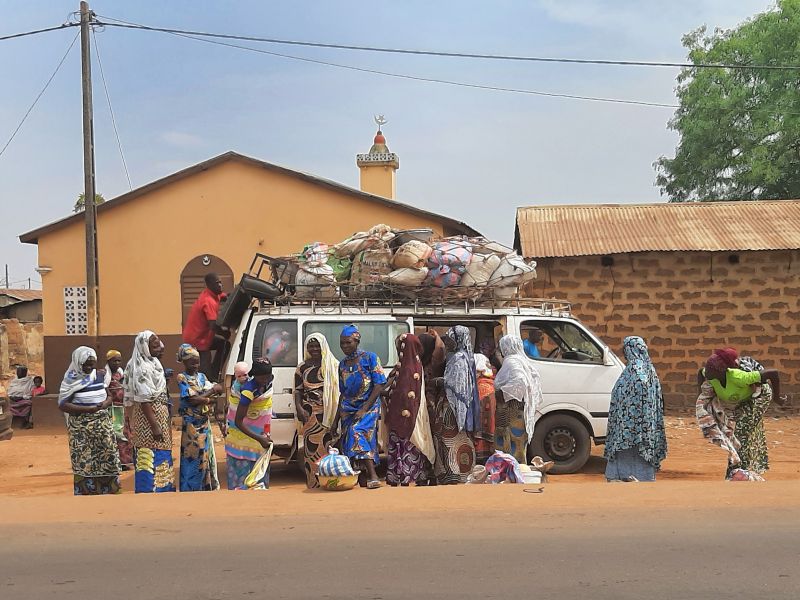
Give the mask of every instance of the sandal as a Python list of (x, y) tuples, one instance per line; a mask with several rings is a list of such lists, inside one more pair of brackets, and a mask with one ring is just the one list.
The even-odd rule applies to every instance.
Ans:
[(366, 485), (367, 489), (377, 489), (381, 487), (381, 484), (379, 480), (369, 480)]

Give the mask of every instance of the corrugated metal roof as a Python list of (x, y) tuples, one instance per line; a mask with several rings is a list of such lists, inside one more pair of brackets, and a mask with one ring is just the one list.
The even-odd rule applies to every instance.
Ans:
[(768, 201), (666, 203), (639, 205), (559, 205), (523, 207), (518, 209), (515, 245), (525, 257), (540, 258), (594, 255), (654, 251), (728, 251), (800, 249), (800, 200)]
[(21, 302), (37, 300), (42, 300), (42, 291), (40, 290), (6, 288), (0, 288), (0, 296), (7, 296)]

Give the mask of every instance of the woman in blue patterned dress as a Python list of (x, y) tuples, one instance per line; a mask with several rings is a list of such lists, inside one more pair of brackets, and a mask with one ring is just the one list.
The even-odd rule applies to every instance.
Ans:
[(627, 365), (613, 388), (609, 412), (607, 436), (604, 453), (607, 460), (606, 477), (608, 481), (655, 481), (655, 476), (667, 454), (667, 441), (664, 427), (662, 390), (658, 376), (649, 356), (647, 346), (641, 337), (627, 337), (622, 346)]
[(380, 396), (386, 384), (387, 379), (377, 354), (359, 349), (361, 335), (356, 325), (349, 325), (343, 329), (340, 338), (340, 346), (346, 357), (339, 364), (339, 382), (340, 396), (339, 411), (331, 429), (335, 432), (341, 424), (341, 444), (343, 453), (355, 463), (355, 467), (361, 469), (360, 482), (369, 489), (381, 487), (374, 467), (379, 461), (377, 438), (378, 419), (381, 411)]
[(182, 344), (177, 351), (177, 361), (184, 364), (184, 372), (178, 375), (177, 380), (180, 393), (179, 413), (182, 419), (182, 427), (180, 463), (180, 491), (210, 491), (219, 489), (220, 485), (218, 479), (213, 436), (210, 419), (213, 413), (214, 397), (222, 392), (221, 386), (209, 381), (204, 373), (199, 372), (200, 358), (199, 351), (189, 344)]

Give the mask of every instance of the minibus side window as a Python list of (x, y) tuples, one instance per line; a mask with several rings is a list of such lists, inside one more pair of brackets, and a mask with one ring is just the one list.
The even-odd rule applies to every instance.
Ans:
[(258, 322), (254, 335), (253, 343), (252, 360), (260, 358), (268, 358), (275, 367), (296, 367), (298, 356), (297, 322), (293, 320), (270, 320), (266, 319)]

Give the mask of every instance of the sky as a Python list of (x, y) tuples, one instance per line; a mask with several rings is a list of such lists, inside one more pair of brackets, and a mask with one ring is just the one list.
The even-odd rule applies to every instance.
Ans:
[[(390, 150), (400, 155), (396, 200), (462, 220), (495, 240), (512, 242), (516, 207), (536, 204), (661, 202), (652, 164), (662, 155), (673, 156), (678, 139), (667, 127), (673, 109), (602, 103), (457, 87), (359, 72), (204, 43), (167, 34), (106, 28), (95, 35), (125, 158), (134, 188), (229, 150), (357, 187), (356, 153), (368, 152), (376, 129), (372, 115), (383, 114), (389, 120), (384, 130)], [(121, 2), (98, 0), (89, 3), (97, 15), (153, 26), (328, 43), (493, 54), (659, 61), (685, 61), (682, 35), (700, 26), (730, 28), (775, 4), (765, 0), (542, 0), (358, 2), (353, 0), (288, 2), (186, 0)], [(7, 263), (12, 284), (38, 286), (36, 247), (19, 243), (18, 235), (68, 215), (83, 186), (79, 43), (75, 45), (54, 80), (0, 160), (0, 271)], [(268, 51), (394, 73), (503, 87), (674, 104), (677, 69), (509, 62), (386, 54), (248, 43)], [(0, 148), (5, 144), (78, 31), (74, 28), (0, 42)], [(107, 200), (130, 190), (116, 142), (97, 62), (93, 63), (97, 189)], [(2, 35), (61, 24), (78, 8), (78, 1), (30, 0), (21, 3), (2, 0)]]

